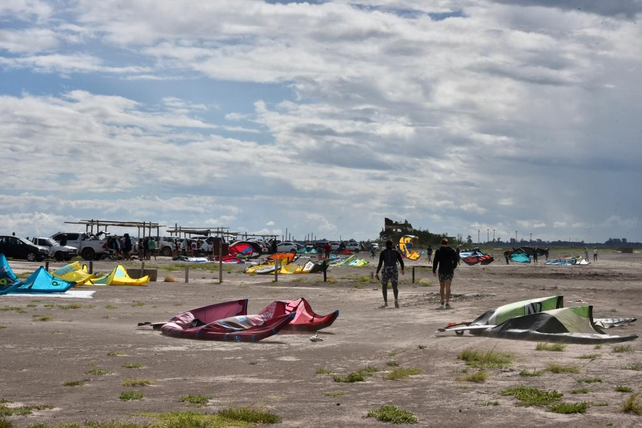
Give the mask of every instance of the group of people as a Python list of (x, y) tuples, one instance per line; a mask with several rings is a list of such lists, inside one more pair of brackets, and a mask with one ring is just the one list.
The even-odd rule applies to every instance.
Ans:
[[(453, 279), (455, 270), (459, 263), (459, 255), (453, 248), (448, 245), (448, 238), (442, 238), (440, 248), (436, 250), (432, 260), (432, 247), (429, 247), (429, 258), (433, 264), (433, 275), (439, 279), (440, 287), (440, 309), (450, 309), (451, 286)], [(385, 309), (388, 305), (388, 284), (390, 281), (393, 291), (395, 308), (399, 308), (398, 295), (398, 284), (399, 266), (402, 275), (405, 275), (404, 262), (400, 252), (394, 248), (391, 239), (386, 242), (386, 248), (381, 252), (378, 265), (376, 271), (376, 278), (381, 280), (382, 286), (382, 291), (384, 303), (380, 308)], [(380, 271), (382, 271), (382, 277), (378, 276)]]
[(116, 259), (120, 259), (131, 260), (133, 247), (132, 240), (129, 234), (125, 233), (122, 237), (114, 236), (108, 236), (103, 247), (107, 256)]

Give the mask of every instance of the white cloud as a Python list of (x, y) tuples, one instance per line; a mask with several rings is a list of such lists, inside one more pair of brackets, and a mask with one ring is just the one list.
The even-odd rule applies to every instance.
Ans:
[(31, 28), (26, 30), (0, 30), (0, 50), (6, 50), (11, 53), (33, 53), (54, 48), (60, 44), (56, 33), (48, 29)]

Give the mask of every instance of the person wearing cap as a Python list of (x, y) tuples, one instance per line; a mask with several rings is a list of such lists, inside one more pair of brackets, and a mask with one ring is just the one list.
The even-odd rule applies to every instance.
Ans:
[(437, 271), (440, 284), (441, 309), (450, 309), (451, 307), (449, 303), (451, 292), (451, 285), (454, 275), (454, 270), (457, 266), (459, 262), (459, 257), (453, 248), (448, 245), (448, 239), (444, 237), (441, 241), (441, 246), (435, 253), (433, 260), (433, 274), (437, 277)]
[(397, 250), (393, 248), (393, 244), (391, 240), (386, 240), (386, 247), (380, 254), (379, 263), (376, 272), (376, 278), (379, 279), (379, 272), (383, 265), (383, 270), (381, 279), (382, 285), (382, 291), (384, 303), (380, 308), (383, 309), (387, 307), (387, 285), (390, 280), (393, 289), (395, 304), (395, 308), (399, 308), (398, 297), (398, 274), (397, 263), (399, 263), (401, 270), (401, 274), (405, 275), (404, 264), (401, 254)]

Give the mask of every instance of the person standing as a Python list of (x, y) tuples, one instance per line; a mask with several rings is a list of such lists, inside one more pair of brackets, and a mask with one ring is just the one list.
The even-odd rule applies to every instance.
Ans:
[(454, 275), (454, 271), (459, 262), (459, 257), (455, 250), (452, 247), (448, 246), (448, 238), (443, 238), (441, 242), (441, 247), (435, 252), (435, 256), (433, 262), (433, 275), (438, 276), (440, 284), (441, 309), (450, 309), (451, 307), (449, 303), (451, 292), (451, 285)]
[(395, 308), (399, 308), (398, 297), (398, 272), (397, 263), (399, 263), (401, 270), (401, 274), (405, 275), (404, 264), (401, 254), (397, 250), (393, 249), (393, 244), (391, 240), (386, 240), (386, 247), (380, 254), (379, 263), (376, 272), (376, 278), (379, 279), (379, 272), (383, 265), (383, 270), (381, 279), (382, 285), (382, 291), (384, 303), (380, 308), (382, 309), (387, 307), (387, 285), (390, 280), (393, 290), (395, 304)]
[(585, 262), (589, 262), (589, 252), (587, 247), (585, 247), (584, 254), (584, 259), (587, 261)]
[(593, 261), (597, 261), (598, 259), (598, 249), (596, 248), (594, 248), (593, 253)]
[(131, 260), (132, 243), (131, 239), (128, 233), (124, 233), (124, 243), (123, 248), (125, 260)]
[(332, 249), (330, 242), (326, 242), (325, 246), (324, 244), (324, 248), (325, 258), (326, 260), (330, 258), (330, 256)]
[(151, 260), (152, 255), (156, 261), (157, 260), (156, 251), (156, 243), (155, 239), (151, 238), (150, 238), (148, 242), (148, 259)]
[(431, 264), (432, 262), (433, 249), (431, 245), (429, 245), (427, 251), (428, 260)]

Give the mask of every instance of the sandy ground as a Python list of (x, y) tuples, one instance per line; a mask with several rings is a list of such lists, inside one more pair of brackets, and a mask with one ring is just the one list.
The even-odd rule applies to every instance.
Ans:
[[(620, 406), (630, 394), (614, 391), (615, 385), (630, 385), (635, 391), (642, 390), (642, 372), (625, 369), (628, 364), (642, 363), (641, 340), (630, 342), (633, 352), (614, 352), (615, 344), (596, 349), (590, 345), (569, 345), (564, 352), (535, 351), (536, 343), (445, 334), (437, 337), (435, 330), (449, 322), (471, 320), (487, 310), (516, 300), (562, 294), (567, 305), (577, 301), (594, 305), (595, 317), (640, 316), (642, 305), (642, 256), (638, 254), (602, 254), (600, 262), (584, 267), (504, 265), (502, 259), (486, 267), (462, 265), (457, 271), (453, 287), (453, 310), (438, 310), (438, 286), (411, 284), (410, 268), (401, 282), (401, 309), (376, 310), (381, 303), (380, 285), (362, 281), (374, 268), (334, 268), (330, 274), (335, 282), (323, 284), (321, 275), (296, 276), (281, 276), (278, 284), (271, 283), (272, 277), (249, 276), (226, 267), (223, 285), (212, 280), (218, 273), (192, 269), (189, 284), (156, 282), (144, 287), (97, 287), (92, 300), (15, 297), (0, 296), (0, 356), (0, 398), (24, 405), (52, 405), (53, 409), (8, 418), (20, 428), (31, 424), (114, 420), (137, 421), (142, 413), (195, 409), (180, 401), (180, 396), (200, 394), (213, 397), (204, 411), (215, 411), (228, 406), (255, 406), (271, 410), (283, 418), (282, 427), (384, 426), (381, 422), (363, 418), (369, 410), (392, 403), (417, 415), (420, 426), (571, 426), (642, 426), (642, 417), (621, 413)], [(171, 338), (147, 328), (136, 327), (140, 321), (163, 321), (186, 309), (226, 300), (249, 298), (251, 314), (276, 299), (290, 300), (300, 297), (308, 299), (317, 313), (324, 314), (339, 309), (341, 314), (336, 323), (320, 335), (323, 341), (311, 342), (308, 335), (277, 335), (257, 344), (197, 341)], [(563, 401), (609, 404), (591, 407), (584, 415), (559, 415), (542, 408), (517, 407), (515, 398), (501, 396), (499, 391), (519, 384), (563, 391)], [(456, 357), (464, 348), (509, 352), (515, 357), (511, 368), (491, 370), (485, 384), (457, 381), (466, 365)], [(399, 381), (385, 380), (383, 371), (359, 383), (336, 383), (332, 374), (315, 374), (321, 367), (343, 375), (370, 365), (389, 371), (388, 361), (423, 370), (423, 374)], [(546, 371), (541, 377), (520, 377), (521, 369), (544, 369), (548, 363), (580, 365), (580, 374), (554, 374)], [(151, 387), (123, 388), (123, 379), (151, 379)], [(120, 401), (120, 392), (134, 389), (144, 394), (144, 400)], [(614, 334), (642, 333), (642, 321), (610, 332)], [(12, 265), (18, 273), (33, 270), (36, 265), (14, 261)], [(417, 278), (435, 282), (429, 270), (417, 269)], [(113, 267), (113, 262), (99, 262), (94, 269), (105, 272)], [(94, 375), (85, 373), (96, 368), (111, 370), (111, 375)], [(82, 309), (64, 309), (45, 305), (66, 305), (80, 302)], [(65, 381), (88, 380), (84, 386), (63, 386)], [(581, 384), (580, 378), (601, 378), (601, 383)], [(591, 392), (576, 395), (569, 392), (587, 386)], [(123, 368), (123, 363), (141, 363), (143, 368)], [(331, 398), (323, 393), (345, 391), (345, 395)], [(160, 260), (152, 264), (170, 267), (172, 261)], [(35, 316), (52, 316), (51, 321), (34, 321)], [(595, 360), (577, 358), (589, 354), (600, 354)], [(5, 310), (10, 306), (20, 306), (24, 311)], [(183, 272), (172, 272), (182, 282)], [(159, 272), (159, 282), (168, 272)], [(483, 405), (497, 401), (499, 406)], [(424, 260), (409, 264), (424, 265)]]

